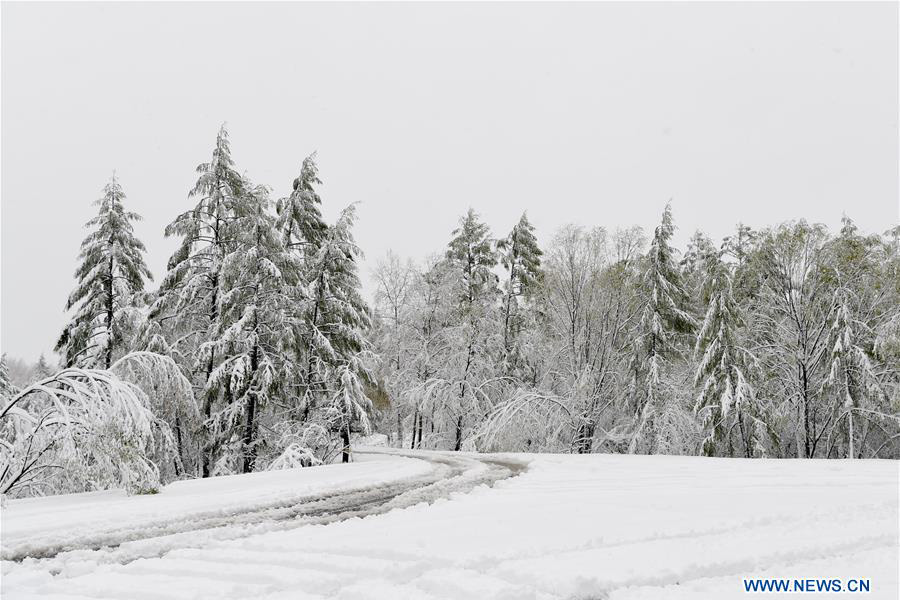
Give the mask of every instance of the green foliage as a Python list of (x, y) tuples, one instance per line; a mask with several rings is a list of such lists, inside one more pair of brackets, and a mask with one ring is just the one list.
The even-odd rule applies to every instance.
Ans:
[(94, 203), (99, 208), (97, 216), (88, 221), (86, 225), (91, 231), (81, 244), (80, 264), (75, 273), (77, 284), (66, 302), (66, 310), (76, 309), (74, 316), (57, 341), (55, 349), (63, 354), (66, 365), (92, 366), (102, 364), (109, 369), (115, 353), (120, 352), (129, 333), (133, 333), (139, 316), (134, 309), (134, 295), (144, 289), (145, 281), (153, 278), (143, 259), (144, 244), (134, 236), (133, 222), (141, 219), (139, 215), (124, 209), (125, 194), (114, 174), (103, 190), (103, 196)]

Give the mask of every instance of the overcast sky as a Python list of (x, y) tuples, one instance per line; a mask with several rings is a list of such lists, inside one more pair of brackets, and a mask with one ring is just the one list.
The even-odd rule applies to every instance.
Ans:
[(67, 317), (62, 313), (91, 205), (115, 168), (133, 209), (145, 216), (136, 231), (149, 248), (148, 262), (158, 281), (176, 242), (162, 236), (164, 226), (188, 206), (195, 166), (209, 158), (219, 125), (227, 120), (239, 169), (284, 196), (305, 155), (318, 150), (325, 214), (330, 220), (348, 203), (360, 201), (357, 239), (367, 255), (364, 277), (388, 248), (417, 259), (442, 248), (464, 210), (474, 206), (498, 236), (506, 233), (525, 209), (545, 242), (561, 224), (654, 226), (667, 199), (673, 198), (679, 245), (699, 226), (718, 239), (739, 220), (757, 227), (801, 217), (836, 227), (844, 210), (866, 231), (882, 231), (898, 221), (898, 3), (703, 4), (364, 4), (2, 3), (2, 350), (31, 361), (50, 350)]

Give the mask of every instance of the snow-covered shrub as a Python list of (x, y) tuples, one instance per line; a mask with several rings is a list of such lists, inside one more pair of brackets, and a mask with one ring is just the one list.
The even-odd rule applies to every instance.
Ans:
[(142, 380), (145, 387), (152, 390), (151, 382), (161, 385), (164, 381), (185, 393), (190, 392), (173, 362), (164, 357), (141, 355), (126, 355), (109, 370), (85, 369), (65, 369), (4, 398), (0, 412), (0, 493), (15, 496), (82, 491), (122, 486), (130, 493), (156, 492), (161, 484), (159, 462), (170, 460), (174, 448), (172, 433), (168, 425), (154, 413), (151, 398), (137, 382), (125, 381), (126, 376)]
[(332, 462), (341, 450), (340, 442), (331, 434), (327, 428), (317, 423), (304, 423), (296, 421), (285, 421), (275, 425), (272, 429), (272, 433), (269, 445), (274, 452), (266, 456), (260, 456), (260, 461), (265, 464), (266, 470), (274, 470), (310, 466)]
[(315, 455), (311, 449), (298, 443), (292, 443), (268, 466), (268, 470), (278, 470), (318, 465), (322, 463)]

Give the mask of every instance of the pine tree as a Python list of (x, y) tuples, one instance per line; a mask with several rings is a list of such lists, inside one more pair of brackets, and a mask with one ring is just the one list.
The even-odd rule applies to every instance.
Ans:
[(835, 295), (835, 301), (832, 313), (831, 325), (828, 335), (827, 348), (830, 352), (827, 364), (829, 370), (822, 385), (822, 391), (834, 391), (843, 407), (839, 419), (847, 419), (847, 458), (856, 458), (854, 432), (854, 412), (864, 415), (866, 410), (870, 410), (869, 401), (885, 397), (877, 374), (869, 356), (861, 345), (859, 330), (866, 329), (865, 325), (853, 318), (850, 300), (851, 292), (845, 288), (840, 288)]
[(735, 298), (742, 303), (746, 300), (752, 300), (756, 295), (762, 279), (760, 275), (758, 266), (754, 264), (754, 258), (758, 243), (758, 233), (742, 223), (738, 223), (735, 234), (731, 236), (726, 236), (723, 240), (724, 255), (731, 256), (736, 262), (733, 277), (733, 285)]
[(670, 399), (662, 388), (664, 382), (663, 371), (669, 358), (677, 353), (677, 335), (690, 333), (697, 323), (685, 308), (689, 302), (675, 258), (675, 250), (669, 245), (675, 229), (672, 217), (671, 204), (667, 203), (664, 210), (661, 223), (655, 230), (641, 284), (645, 298), (636, 343), (637, 353), (632, 363), (636, 401), (635, 406), (638, 422), (630, 448), (634, 452), (645, 431), (649, 430), (651, 452), (661, 432), (654, 420), (670, 406), (665, 406)]
[(0, 400), (3, 404), (17, 393), (17, 387), (12, 382), (10, 377), (6, 355), (4, 352), (0, 358)]
[(275, 227), (275, 220), (269, 210), (268, 189), (245, 181), (233, 209), (234, 244), (223, 259), (221, 275), (224, 289), (229, 290), (220, 298), (221, 322), (230, 324), (219, 337), (209, 342), (208, 352), (224, 358), (210, 376), (210, 387), (227, 389), (230, 402), (214, 415), (214, 437), (221, 440), (236, 439), (241, 472), (250, 472), (255, 468), (259, 412), (272, 397), (280, 396), (283, 381), (291, 380), (294, 367), (287, 351), (290, 346), (292, 322), (288, 310), (292, 300), (289, 292), (296, 283), (298, 263), (285, 247)]
[(744, 265), (747, 261), (757, 240), (757, 233), (748, 226), (739, 222), (734, 235), (725, 237), (723, 241), (723, 247), (726, 253), (733, 257), (736, 260), (739, 267)]
[(47, 362), (43, 352), (39, 357), (39, 358), (34, 368), (34, 372), (32, 379), (36, 381), (39, 381), (48, 377), (53, 374), (54, 370)]
[(497, 242), (497, 249), (500, 253), (500, 261), (509, 274), (505, 286), (503, 312), (503, 334), (504, 348), (507, 355), (512, 352), (514, 343), (523, 325), (523, 319), (519, 312), (519, 299), (531, 295), (541, 280), (541, 257), (543, 253), (538, 246), (533, 227), (524, 212), (519, 221), (507, 237)]
[(141, 219), (138, 214), (124, 210), (125, 194), (114, 174), (111, 181), (105, 186), (102, 197), (94, 203), (99, 207), (98, 215), (85, 224), (92, 230), (82, 243), (79, 257), (82, 261), (75, 274), (78, 282), (66, 305), (66, 311), (76, 307), (75, 314), (60, 336), (55, 349), (63, 353), (67, 365), (94, 366), (101, 365), (109, 369), (114, 353), (122, 349), (127, 331), (134, 326), (135, 313), (132, 309), (133, 295), (143, 290), (146, 280), (151, 280), (152, 276), (143, 259), (144, 244), (135, 237), (132, 223)]
[[(213, 406), (218, 398), (230, 391), (224, 379), (212, 379), (213, 370), (224, 358), (215, 351), (220, 348), (215, 342), (231, 324), (224, 321), (221, 309), (222, 299), (227, 290), (221, 273), (225, 255), (235, 247), (236, 230), (234, 226), (236, 204), (243, 191), (243, 182), (232, 161), (227, 131), (223, 124), (218, 134), (211, 161), (198, 166), (196, 170), (200, 175), (188, 197), (199, 199), (194, 207), (178, 216), (166, 229), (166, 236), (181, 236), (181, 244), (169, 261), (167, 274), (162, 284), (160, 298), (153, 310), (158, 319), (167, 319), (177, 351), (194, 361), (192, 370), (199, 373), (203, 399), (202, 413), (209, 429)], [(209, 438), (203, 455), (202, 476), (209, 476), (211, 463), (218, 450), (218, 440)]]
[(762, 420), (751, 381), (756, 365), (756, 358), (739, 341), (739, 330), (743, 323), (740, 308), (734, 300), (732, 288), (732, 277), (729, 267), (717, 257), (710, 257), (707, 262), (706, 276), (703, 287), (703, 295), (707, 302), (706, 315), (697, 336), (694, 352), (700, 359), (695, 372), (694, 384), (702, 389), (694, 405), (694, 412), (702, 418), (703, 425), (708, 433), (703, 445), (704, 454), (714, 456), (724, 442), (728, 456), (733, 456), (732, 431), (737, 426), (745, 457), (750, 458), (760, 447), (760, 434), (766, 430), (766, 423)]
[(683, 257), (680, 262), (682, 277), (684, 281), (685, 289), (690, 291), (689, 297), (696, 299), (705, 279), (710, 262), (716, 261), (718, 254), (709, 236), (698, 230), (694, 234), (689, 241)]
[[(276, 228), (282, 232), (284, 246), (296, 256), (301, 264), (301, 284), (295, 288), (295, 320), (302, 325), (298, 343), (294, 344), (295, 362), (302, 366), (294, 384), (300, 391), (301, 420), (306, 421), (316, 401), (316, 396), (321, 390), (316, 389), (314, 368), (315, 360), (312, 350), (314, 343), (311, 335), (315, 328), (306, 326), (307, 318), (317, 320), (319, 304), (308, 296), (307, 289), (317, 276), (312, 263), (317, 256), (329, 228), (321, 216), (321, 199), (315, 187), (321, 185), (314, 153), (303, 160), (300, 173), (293, 181), (291, 195), (278, 200), (276, 204), (277, 219)], [(312, 311), (307, 311), (307, 306), (312, 306)]]
[(372, 380), (367, 342), (363, 334), (371, 325), (370, 309), (361, 294), (361, 284), (358, 274), (358, 261), (362, 255), (353, 238), (352, 229), (355, 219), (355, 206), (351, 205), (343, 211), (335, 224), (327, 229), (317, 253), (308, 259), (304, 277), (308, 297), (300, 317), (302, 341), (307, 359), (305, 377), (308, 394), (306, 401), (306, 413), (318, 409), (332, 431), (339, 433), (342, 443), (342, 461), (350, 461), (350, 432), (358, 424), (364, 430), (368, 429), (367, 412), (371, 410), (371, 402), (364, 392), (364, 386)]
[(278, 216), (277, 227), (284, 232), (285, 245), (300, 252), (301, 257), (307, 258), (315, 256), (324, 239), (328, 227), (322, 217), (320, 208), (321, 198), (314, 187), (322, 183), (318, 176), (315, 153), (304, 159), (299, 176), (293, 180), (293, 191), (288, 197), (280, 199), (276, 205)]
[(488, 362), (489, 344), (488, 337), (489, 325), (486, 321), (497, 294), (497, 277), (492, 270), (497, 260), (488, 226), (480, 221), (478, 215), (470, 208), (457, 229), (452, 232), (454, 236), (449, 243), (446, 257), (451, 267), (458, 275), (458, 316), (461, 331), (459, 353), (460, 357), (459, 374), (457, 378), (459, 389), (456, 412), (455, 450), (460, 450), (462, 446), (467, 400), (469, 405), (474, 406), (475, 402), (471, 381), (474, 371)]
[(471, 207), (460, 221), (460, 226), (452, 232), (454, 236), (449, 243), (446, 257), (461, 273), (460, 302), (462, 312), (471, 312), (484, 297), (493, 295), (496, 291), (497, 279), (492, 270), (497, 263), (497, 256), (493, 250), (488, 226), (480, 221), (478, 216)]

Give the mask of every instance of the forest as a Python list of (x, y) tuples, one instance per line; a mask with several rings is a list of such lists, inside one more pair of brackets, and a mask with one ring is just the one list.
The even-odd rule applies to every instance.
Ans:
[[(0, 368), (0, 494), (17, 497), (123, 487), (133, 493), (153, 493), (172, 480), (351, 461), (353, 440), (373, 432), (385, 433), (393, 447), (488, 452), (679, 454), (747, 458), (900, 458), (900, 225), (876, 234), (862, 233), (846, 215), (838, 232), (801, 219), (756, 230), (739, 223), (719, 244), (699, 230), (682, 251), (674, 247), (675, 217), (668, 203), (653, 230), (568, 224), (552, 234), (544, 248), (525, 213), (508, 233), (494, 234), (472, 207), (448, 228), (447, 244), (422, 262), (387, 253), (370, 273), (360, 273), (361, 250), (353, 238), (355, 206), (348, 206), (332, 224), (323, 219), (316, 154), (304, 158), (287, 197), (273, 199), (269, 188), (239, 173), (223, 126), (180, 215), (174, 215), (164, 234), (179, 243), (158, 283), (153, 281), (122, 185), (114, 175), (103, 189), (80, 250), (75, 287), (60, 303), (70, 318), (55, 344), (60, 364), (41, 362), (24, 383), (11, 376), (5, 355)], [(373, 278), (371, 302), (363, 293), (362, 277)]]

